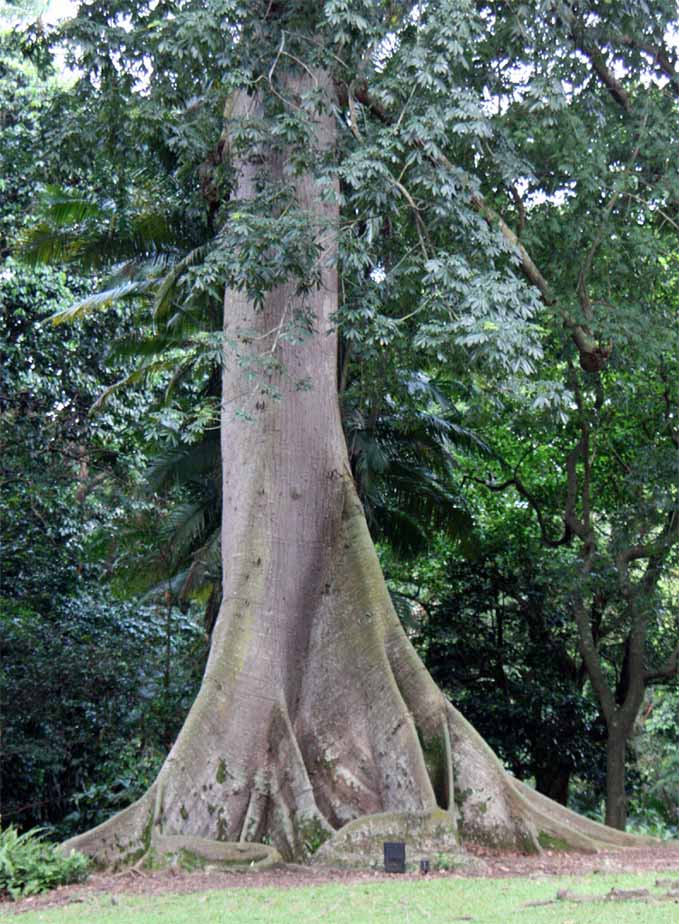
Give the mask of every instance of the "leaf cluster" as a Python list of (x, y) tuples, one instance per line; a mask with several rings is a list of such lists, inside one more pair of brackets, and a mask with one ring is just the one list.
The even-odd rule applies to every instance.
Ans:
[(55, 887), (84, 880), (88, 873), (90, 863), (87, 857), (74, 851), (67, 857), (60, 853), (56, 845), (46, 842), (40, 829), (32, 829), (21, 834), (11, 825), (0, 831), (0, 895), (7, 895), (14, 900), (39, 893)]

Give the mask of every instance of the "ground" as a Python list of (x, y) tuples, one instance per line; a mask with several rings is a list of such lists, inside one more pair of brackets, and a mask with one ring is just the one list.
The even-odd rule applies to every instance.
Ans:
[[(679, 919), (679, 844), (592, 854), (545, 852), (538, 857), (475, 850), (476, 867), (462, 875), (442, 870), (425, 877), (415, 874), (389, 876), (379, 871), (354, 871), (293, 866), (252, 873), (170, 871), (115, 875), (94, 874), (86, 883), (58, 889), (46, 895), (0, 905), (0, 916), (21, 916), (21, 924), (120, 924), (216, 924), (227, 920), (232, 924), (312, 924), (360, 924), (401, 919), (404, 924), (472, 921), (478, 924), (504, 924), (512, 918), (531, 924), (633, 924), (669, 924)], [(646, 889), (647, 895), (623, 894), (631, 889)], [(603, 900), (578, 901), (596, 896)], [(616, 889), (609, 900), (602, 899)]]

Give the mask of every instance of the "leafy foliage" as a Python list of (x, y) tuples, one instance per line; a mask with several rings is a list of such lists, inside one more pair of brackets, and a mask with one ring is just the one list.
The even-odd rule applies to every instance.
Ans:
[(645, 709), (634, 740), (635, 768), (641, 781), (631, 801), (631, 829), (666, 838), (676, 838), (679, 831), (679, 762), (677, 752), (679, 729), (677, 721), (677, 694), (676, 690), (654, 690)]
[(471, 546), (472, 518), (456, 479), (453, 449), (465, 449), (481, 453), (489, 451), (487, 445), (463, 424), (462, 416), (441, 386), (421, 371), (393, 381), (389, 393), (381, 399), (373, 395), (372, 403), (359, 387), (350, 386), (343, 400), (343, 415), (352, 472), (374, 537), (387, 540), (399, 554), (412, 555), (427, 548), (432, 530), (438, 530), (456, 539), (468, 550)]
[[(28, 268), (7, 256), (0, 272), (0, 342), (4, 359), (0, 376), (2, 565), (0, 572), (0, 681), (4, 702), (13, 705), (3, 713), (3, 817), (21, 829), (40, 823), (61, 834), (73, 833), (86, 819), (96, 824), (116, 807), (134, 799), (144, 773), (162, 758), (189, 704), (204, 659), (204, 638), (187, 615), (162, 607), (125, 604), (111, 593), (109, 575), (112, 561), (122, 553), (110, 542), (112, 510), (129, 515), (134, 504), (128, 495), (145, 464), (140, 438), (124, 427), (149, 403), (143, 392), (125, 406), (112, 399), (105, 412), (93, 419), (88, 410), (111, 374), (102, 359), (102, 344), (130, 331), (130, 318), (120, 313), (94, 317), (58, 330), (48, 320), (82, 294), (83, 279), (49, 267)], [(106, 786), (93, 801), (84, 795), (104, 768)], [(140, 764), (130, 776), (132, 757), (129, 742), (137, 740), (134, 753)]]
[(576, 639), (568, 608), (568, 587), (562, 579), (563, 561), (553, 561), (523, 537), (510, 544), (506, 522), (494, 537), (487, 534), (472, 561), (452, 556), (442, 563), (445, 571), (439, 578), (442, 596), (422, 603), (414, 637), (433, 676), (518, 778), (534, 780), (539, 790), (563, 803), (568, 799), (570, 778), (577, 772), (600, 788), (602, 767), (599, 746), (603, 732), (595, 705), (585, 689), (585, 675), (579, 662)]
[(30, 204), (34, 191), (33, 177), (46, 167), (46, 155), (40, 143), (40, 125), (54, 89), (48, 80), (41, 79), (31, 65), (17, 55), (10, 38), (0, 26), (0, 125), (2, 129), (2, 140), (0, 144), (0, 190), (3, 206), (0, 216), (0, 255), (4, 258), (9, 251), (11, 240), (22, 225), (24, 214)]
[(41, 892), (57, 886), (80, 881), (86, 878), (89, 867), (89, 860), (83, 855), (73, 851), (68, 858), (59, 853), (57, 847), (44, 841), (39, 829), (35, 829), (19, 834), (15, 827), (9, 826), (0, 831), (0, 895), (8, 895), (14, 900)]
[[(33, 609), (26, 603), (4, 599), (0, 608), (0, 637), (2, 648), (2, 683), (5, 698), (13, 707), (4, 716), (3, 786), (4, 790), (3, 818), (17, 824), (36, 823), (54, 825), (62, 835), (79, 830), (87, 823), (100, 823), (114, 809), (134, 801), (140, 787), (170, 746), (197, 689), (204, 655), (203, 637), (191, 620), (175, 612), (171, 627), (171, 673), (166, 687), (166, 618), (154, 608), (123, 604), (93, 590), (52, 598), (49, 611)], [(94, 795), (91, 790), (95, 780), (99, 788)]]

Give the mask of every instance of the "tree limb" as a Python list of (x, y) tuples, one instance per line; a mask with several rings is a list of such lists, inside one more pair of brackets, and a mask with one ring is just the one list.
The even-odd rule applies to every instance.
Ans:
[(614, 75), (608, 66), (603, 53), (599, 47), (585, 42), (584, 37), (580, 37), (575, 34), (573, 36), (576, 46), (589, 60), (595, 72), (606, 87), (614, 100), (627, 112), (632, 110), (628, 93)]
[(566, 21), (570, 29), (570, 36), (576, 49), (580, 51), (589, 61), (594, 71), (609, 92), (614, 101), (628, 113), (631, 109), (629, 95), (620, 82), (615, 76), (609, 67), (602, 49), (595, 43), (586, 40), (584, 25), (573, 13), (566, 13), (564, 10)]
[[(574, 608), (574, 616), (578, 632), (579, 649), (592, 686), (607, 724), (611, 723), (615, 715), (616, 709), (615, 699), (606, 679), (601, 663), (597, 646), (593, 636), (591, 624), (583, 603), (581, 588), (578, 588)], [(582, 568), (582, 576), (585, 580), (591, 572), (592, 556), (591, 552), (584, 556)]]
[(564, 531), (560, 538), (556, 539), (549, 536), (542, 510), (537, 500), (525, 486), (515, 472), (512, 477), (500, 483), (492, 482), (479, 478), (473, 477), (473, 481), (485, 487), (490, 491), (498, 493), (513, 487), (521, 497), (525, 499), (535, 514), (540, 528), (542, 544), (551, 548), (555, 548), (569, 544), (572, 538), (573, 532), (567, 523), (564, 524)]
[(646, 671), (644, 675), (644, 682), (646, 686), (654, 683), (676, 679), (679, 675), (679, 644), (664, 663), (656, 669)]
[(653, 63), (656, 67), (669, 81), (669, 86), (674, 95), (679, 96), (679, 75), (676, 70), (676, 56), (672, 55), (663, 43), (655, 45), (636, 38), (627, 34), (620, 35), (620, 40), (625, 46), (637, 49), (652, 58)]

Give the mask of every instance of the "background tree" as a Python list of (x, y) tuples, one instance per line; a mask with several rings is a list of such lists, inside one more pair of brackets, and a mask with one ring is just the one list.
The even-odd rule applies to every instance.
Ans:
[[(672, 564), (676, 520), (674, 412), (671, 371), (675, 324), (676, 177), (667, 160), (667, 150), (676, 144), (676, 76), (662, 8), (652, 24), (642, 22), (637, 4), (577, 6), (558, 3), (545, 18), (529, 22), (520, 8), (506, 33), (530, 73), (540, 72), (544, 96), (531, 100), (532, 81), (523, 93), (508, 75), (498, 77), (493, 90), (504, 103), (498, 119), (514, 161), (514, 184), (508, 186), (522, 239), (536, 260), (525, 267), (557, 320), (550, 333), (554, 360), (562, 366), (554, 375), (572, 397), (571, 407), (563, 410), (574, 430), (557, 458), (550, 452), (544, 460), (561, 471), (562, 528), (549, 529), (551, 500), (533, 492), (522, 452), (531, 453), (531, 439), (525, 440), (508, 473), (494, 487), (514, 487), (539, 515), (546, 545), (574, 544), (580, 551), (574, 574), (572, 609), (578, 628), (582, 656), (608, 727), (607, 823), (621, 828), (625, 825), (624, 750), (642, 701), (647, 680), (676, 676), (673, 648), (653, 663), (646, 640), (660, 583)], [(611, 633), (619, 645), (618, 676), (608, 676), (600, 658), (610, 656)], [(549, 59), (546, 47), (560, 36), (565, 54)], [(564, 141), (555, 157), (548, 140), (557, 136)], [(650, 69), (643, 80), (638, 68), (645, 61)], [(533, 56), (543, 48), (544, 64), (536, 63)]]
[(579, 655), (568, 601), (569, 587), (563, 583), (563, 562), (530, 545), (530, 531), (517, 515), (519, 528), (512, 530), (505, 519), (494, 537), (489, 536), (471, 561), (462, 560), (453, 553), (445, 564), (444, 596), (428, 603), (418, 629), (417, 642), (432, 676), (465, 713), (519, 779), (534, 779), (537, 790), (564, 805), (568, 804), (570, 782), (574, 772), (593, 782), (601, 770), (601, 731), (595, 706), (584, 690), (587, 675)]

